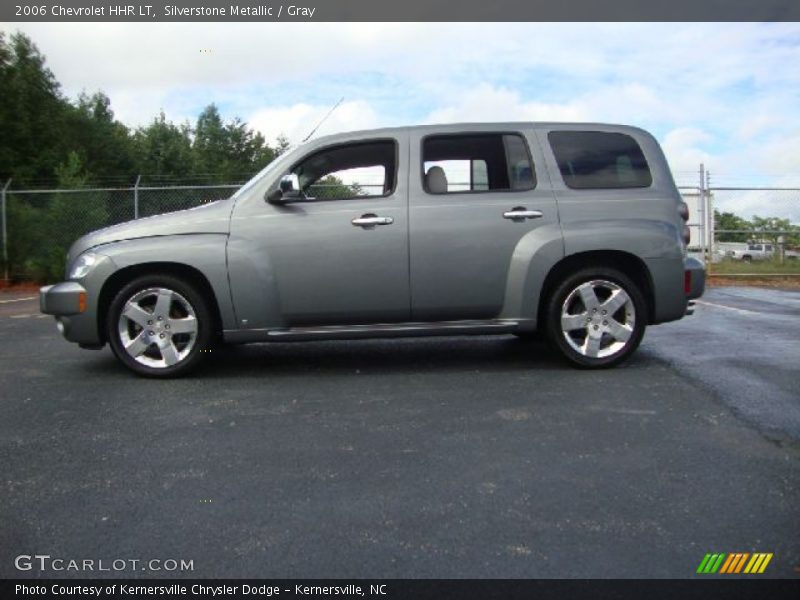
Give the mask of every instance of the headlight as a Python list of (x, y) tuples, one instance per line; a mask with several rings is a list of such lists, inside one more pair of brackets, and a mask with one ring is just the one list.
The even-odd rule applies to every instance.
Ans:
[(68, 279), (79, 279), (87, 275), (99, 260), (99, 255), (89, 252), (85, 252), (78, 257), (73, 263), (69, 271)]

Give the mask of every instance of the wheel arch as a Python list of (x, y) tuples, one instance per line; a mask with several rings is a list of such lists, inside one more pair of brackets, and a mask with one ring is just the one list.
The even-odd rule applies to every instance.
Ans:
[(639, 287), (645, 299), (647, 311), (647, 323), (652, 323), (655, 313), (655, 297), (653, 279), (649, 269), (642, 259), (633, 254), (617, 250), (597, 250), (576, 253), (566, 256), (551, 267), (542, 285), (537, 310), (537, 323), (540, 330), (543, 326), (548, 300), (558, 284), (568, 275), (582, 269), (593, 267), (600, 267), (613, 268), (622, 272), (634, 281)]
[(149, 275), (169, 275), (180, 279), (196, 287), (197, 289), (209, 303), (209, 309), (214, 320), (213, 327), (216, 337), (221, 336), (222, 328), (222, 318), (219, 304), (211, 284), (204, 274), (196, 268), (184, 263), (161, 261), (134, 264), (115, 271), (104, 283), (98, 298), (97, 323), (99, 335), (103, 342), (108, 342), (108, 333), (106, 329), (106, 317), (112, 301), (123, 287), (138, 277)]

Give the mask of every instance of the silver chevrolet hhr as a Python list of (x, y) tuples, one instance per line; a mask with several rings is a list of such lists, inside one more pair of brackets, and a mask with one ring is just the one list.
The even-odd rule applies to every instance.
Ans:
[(647, 325), (673, 321), (691, 313), (691, 300), (703, 294), (704, 265), (686, 255), (688, 213), (656, 140), (641, 129), (612, 125), (537, 123), (437, 125), (362, 131), (317, 138), (280, 156), (231, 197), (193, 209), (133, 221), (93, 232), (76, 241), (69, 251), (66, 282), (41, 288), (41, 311), (56, 316), (58, 328), (67, 340), (95, 350), (108, 343), (121, 362), (139, 375), (162, 377), (184, 374), (197, 365), (214, 344), (401, 336), (511, 334), (527, 339), (541, 333), (568, 360), (581, 367), (608, 367), (622, 362), (638, 347)]

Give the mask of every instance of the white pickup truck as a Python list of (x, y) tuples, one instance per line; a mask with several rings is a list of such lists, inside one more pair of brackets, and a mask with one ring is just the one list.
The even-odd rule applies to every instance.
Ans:
[[(750, 244), (744, 249), (728, 250), (727, 256), (735, 260), (741, 260), (746, 262), (768, 260), (772, 259), (775, 255), (777, 251), (776, 246), (772, 244), (757, 243), (755, 244)], [(797, 251), (787, 250), (784, 253), (784, 259), (797, 260), (800, 255)]]
[(728, 250), (728, 256), (736, 260), (741, 260), (747, 262), (754, 261), (769, 260), (774, 256), (775, 250), (775, 246), (772, 244), (766, 244), (759, 243), (755, 244), (750, 244), (744, 249)]

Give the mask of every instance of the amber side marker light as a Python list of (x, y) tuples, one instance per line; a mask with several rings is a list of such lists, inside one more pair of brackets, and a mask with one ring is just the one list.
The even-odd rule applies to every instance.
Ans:
[(78, 298), (78, 312), (81, 313), (85, 312), (86, 308), (86, 293), (84, 292), (80, 292)]

